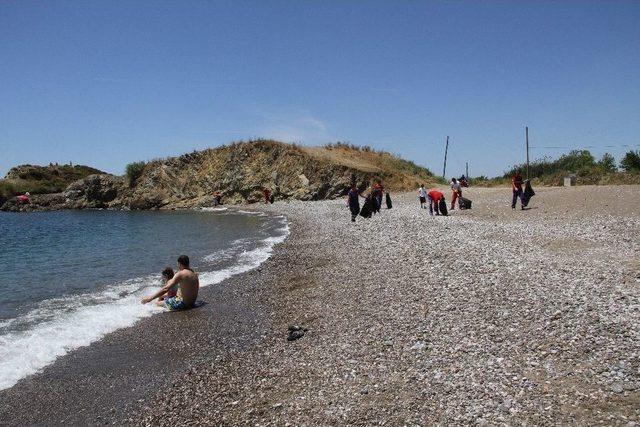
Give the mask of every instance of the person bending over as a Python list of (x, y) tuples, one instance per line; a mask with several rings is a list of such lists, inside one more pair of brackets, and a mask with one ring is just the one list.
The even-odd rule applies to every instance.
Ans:
[(429, 202), (429, 212), (432, 217), (435, 210), (435, 215), (440, 215), (439, 205), (439, 201), (445, 197), (443, 193), (439, 191), (435, 190), (430, 190), (427, 195)]
[(166, 307), (172, 310), (183, 310), (192, 308), (196, 301), (199, 289), (199, 280), (198, 276), (189, 266), (189, 258), (185, 255), (181, 255), (178, 259), (177, 263), (179, 271), (170, 279), (166, 283), (162, 288), (151, 296), (142, 299), (142, 304), (148, 303), (167, 294), (171, 290), (174, 285), (179, 285), (178, 294), (174, 297), (168, 298), (157, 302), (157, 305)]

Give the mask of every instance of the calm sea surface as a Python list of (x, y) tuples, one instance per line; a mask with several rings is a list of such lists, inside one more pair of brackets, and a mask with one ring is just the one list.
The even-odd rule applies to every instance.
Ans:
[(72, 349), (88, 344), (116, 329), (132, 325), (138, 319), (159, 312), (152, 304), (141, 306), (140, 298), (161, 286), (160, 272), (166, 265), (176, 269), (176, 258), (183, 253), (189, 256), (193, 268), (200, 273), (201, 285), (208, 286), (256, 267), (269, 257), (274, 244), (283, 241), (288, 232), (285, 219), (223, 208), (218, 210), (157, 212), (69, 211), (34, 213), (0, 213), (0, 389), (9, 387), (21, 378), (37, 371)]

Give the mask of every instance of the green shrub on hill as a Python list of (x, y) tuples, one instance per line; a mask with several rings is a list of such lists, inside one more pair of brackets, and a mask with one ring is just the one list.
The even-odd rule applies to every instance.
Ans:
[(146, 165), (146, 163), (142, 161), (138, 161), (140, 162), (135, 162), (127, 164), (125, 170), (125, 174), (128, 182), (130, 186), (133, 186), (142, 174)]

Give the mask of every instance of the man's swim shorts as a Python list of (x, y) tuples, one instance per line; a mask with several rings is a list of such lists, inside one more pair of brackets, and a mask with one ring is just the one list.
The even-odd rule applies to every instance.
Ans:
[(190, 308), (183, 300), (177, 297), (171, 297), (173, 298), (168, 298), (164, 300), (165, 306), (171, 310), (174, 311), (181, 310), (185, 310)]

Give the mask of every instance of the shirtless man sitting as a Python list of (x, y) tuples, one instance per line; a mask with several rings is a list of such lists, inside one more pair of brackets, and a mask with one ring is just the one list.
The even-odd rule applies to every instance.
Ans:
[(173, 278), (167, 281), (165, 285), (161, 289), (151, 296), (142, 299), (142, 304), (148, 303), (170, 291), (173, 285), (178, 284), (179, 288), (177, 296), (172, 298), (168, 298), (162, 301), (157, 302), (158, 306), (166, 307), (172, 310), (184, 310), (193, 308), (198, 295), (199, 285), (199, 280), (198, 276), (189, 266), (189, 258), (185, 255), (181, 255), (177, 262), (179, 271), (175, 274)]

